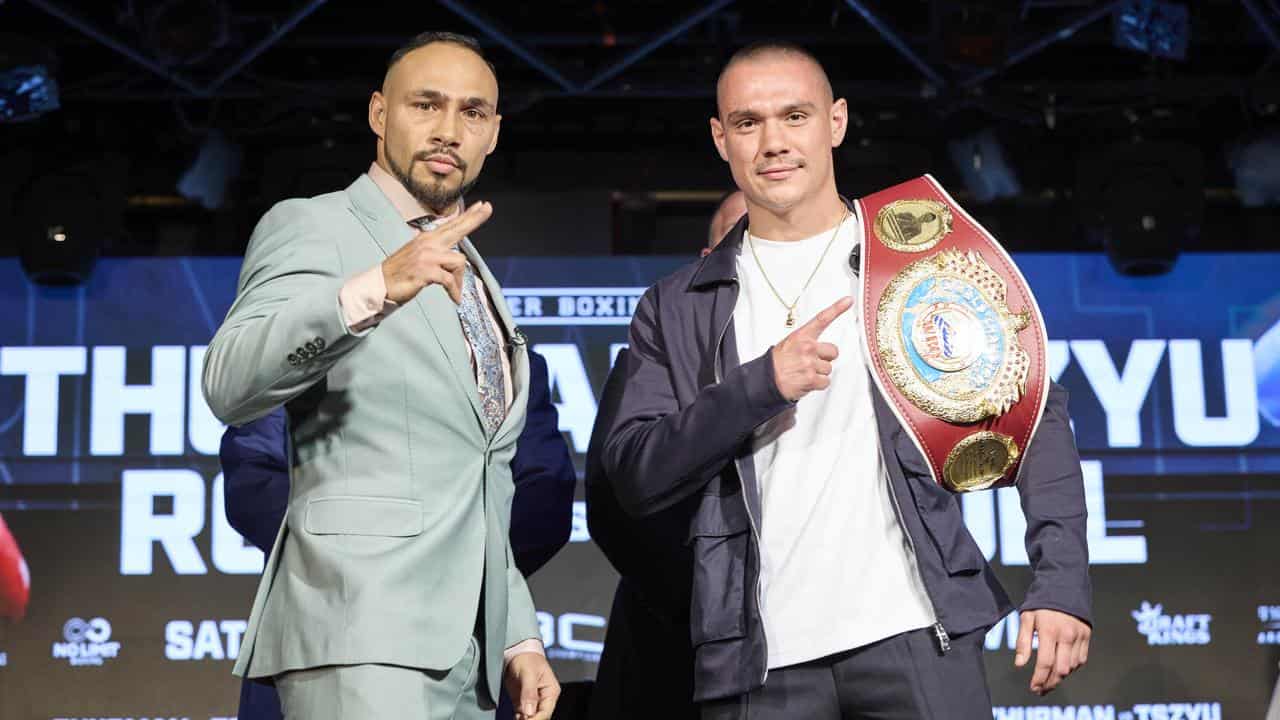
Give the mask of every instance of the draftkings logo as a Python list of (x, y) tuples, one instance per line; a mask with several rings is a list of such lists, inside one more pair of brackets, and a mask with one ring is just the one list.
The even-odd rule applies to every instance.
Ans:
[(1256, 613), (1262, 626), (1257, 635), (1257, 645), (1280, 645), (1280, 605), (1259, 605)]
[(1208, 645), (1211, 641), (1210, 624), (1212, 617), (1208, 614), (1187, 614), (1169, 615), (1164, 613), (1162, 604), (1154, 604), (1144, 601), (1138, 610), (1130, 612), (1136, 622), (1138, 632), (1146, 636), (1151, 646), (1179, 645)]
[(87, 620), (77, 617), (73, 617), (66, 621), (63, 627), (64, 642), (55, 642), (52, 646), (52, 658), (57, 659), (66, 659), (71, 666), (101, 666), (109, 659), (116, 659), (122, 643), (110, 641), (112, 627), (109, 621), (104, 618), (98, 617)]

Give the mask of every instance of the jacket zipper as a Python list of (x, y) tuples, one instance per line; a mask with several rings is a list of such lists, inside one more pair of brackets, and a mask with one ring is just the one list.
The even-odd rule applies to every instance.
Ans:
[[(919, 578), (935, 622), (932, 629), (941, 654), (946, 654), (951, 648), (949, 635), (941, 622), (935, 605), (920, 569), (916, 546), (912, 537), (904, 522), (903, 515), (894, 486), (885, 466), (884, 476), (888, 486), (895, 513), (901, 530), (911, 551), (913, 569)], [(881, 450), (881, 461), (882, 465), (887, 462)]]
[[(755, 541), (755, 558), (757, 562), (757, 576), (753, 588), (755, 592), (762, 631), (766, 630), (761, 591), (760, 577), (763, 571), (760, 546), (761, 540), (746, 494), (747, 488), (742, 480), (745, 476), (739, 461), (736, 457), (734, 463), (740, 479), (742, 501), (751, 527), (751, 531)], [(720, 353), (726, 334), (734, 318), (734, 313), (731, 312), (721, 331), (717, 342), (713, 360), (714, 375), (718, 385), (722, 381), (720, 366)], [(762, 638), (764, 650), (764, 669), (760, 681), (762, 685), (767, 681), (768, 673), (768, 648), (767, 631)]]

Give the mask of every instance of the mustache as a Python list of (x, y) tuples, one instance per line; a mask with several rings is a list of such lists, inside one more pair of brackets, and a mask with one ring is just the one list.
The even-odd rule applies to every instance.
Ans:
[(420, 152), (414, 155), (414, 160), (424, 162), (433, 158), (444, 156), (449, 158), (452, 163), (460, 170), (465, 171), (467, 168), (467, 164), (457, 153), (450, 149), (446, 148), (441, 148), (428, 151)]
[(760, 173), (768, 170), (784, 168), (802, 168), (806, 166), (805, 160), (801, 159), (794, 159), (781, 162), (771, 161), (761, 162), (755, 166), (755, 172)]

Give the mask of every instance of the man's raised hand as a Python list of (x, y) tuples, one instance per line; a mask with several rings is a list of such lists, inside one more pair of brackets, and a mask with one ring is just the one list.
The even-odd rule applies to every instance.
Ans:
[(806, 324), (795, 330), (771, 349), (775, 382), (781, 394), (789, 401), (796, 402), (812, 391), (826, 389), (830, 384), (832, 365), (840, 352), (834, 344), (819, 341), (819, 337), (825, 329), (852, 306), (852, 298), (844, 297), (822, 311)]
[(454, 250), (455, 246), (492, 216), (492, 206), (485, 201), (471, 206), (465, 211), (440, 223), (430, 230), (421, 232), (382, 262), (382, 270), (387, 290), (387, 299), (399, 304), (410, 301), (425, 287), (432, 284), (441, 285), (456, 304), (460, 303), (466, 258), (463, 254)]

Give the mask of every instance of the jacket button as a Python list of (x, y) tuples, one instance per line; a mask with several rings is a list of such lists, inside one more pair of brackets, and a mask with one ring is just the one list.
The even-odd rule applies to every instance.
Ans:
[(316, 337), (313, 341), (316, 347), (317, 351), (323, 351), (326, 346), (326, 341), (321, 337)]
[(297, 366), (299, 363), (299, 358), (294, 354), (288, 354), (287, 359), (288, 363), (293, 366)]
[(309, 356), (314, 356), (318, 352), (318, 348), (313, 341), (308, 341), (304, 346)]

